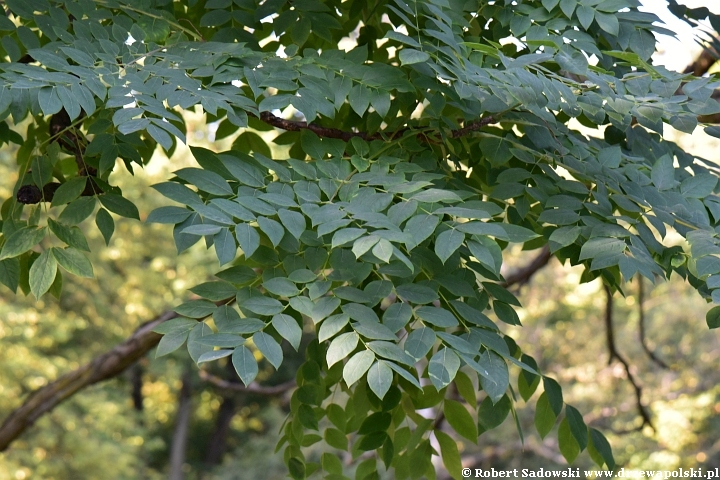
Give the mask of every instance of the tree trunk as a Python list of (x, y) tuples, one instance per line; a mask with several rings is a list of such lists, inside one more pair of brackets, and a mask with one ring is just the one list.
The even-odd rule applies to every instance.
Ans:
[(190, 372), (186, 371), (183, 375), (182, 386), (179, 394), (178, 405), (175, 428), (172, 441), (170, 459), (170, 469), (169, 480), (183, 480), (184, 476), (183, 467), (185, 463), (189, 426), (191, 414), (191, 398), (192, 392), (190, 383), (191, 381)]

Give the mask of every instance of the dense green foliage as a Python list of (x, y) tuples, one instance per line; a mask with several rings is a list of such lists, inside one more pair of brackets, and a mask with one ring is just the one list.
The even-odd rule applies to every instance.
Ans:
[[(147, 222), (171, 224), (179, 253), (203, 239), (225, 269), (190, 291), (201, 297), (176, 308), (183, 317), (161, 324), (158, 356), (186, 346), (197, 364), (229, 358), (244, 384), (256, 379), (259, 357), (277, 368), (283, 363), (283, 341), (298, 350), (304, 329), (317, 335), (308, 347), (279, 446), (293, 478), (302, 478), (321, 468), (331, 475), (342, 475), (335, 455), (324, 455), (320, 463), (305, 461), (304, 449), (318, 442), (359, 454), (377, 450), (358, 467), (372, 479), (381, 463), (399, 478), (434, 477), (432, 433), (449, 472), (459, 476), (460, 458), (455, 441), (417, 411), (438, 405), (451, 428), (472, 442), (516, 412), (510, 374), (517, 367), (517, 393), (527, 401), (542, 383), (534, 422), (542, 438), (558, 423), (559, 450), (570, 463), (585, 448), (599, 465), (615, 466), (608, 442), (598, 430), (587, 427), (579, 410), (564, 403), (560, 386), (497, 324), (519, 325), (517, 298), (507, 290), (501, 271), (504, 249), (516, 242), (528, 250), (547, 246), (558, 259), (585, 266), (582, 282), (600, 277), (615, 291), (638, 273), (652, 280), (677, 272), (706, 297), (720, 300), (720, 249), (714, 228), (720, 220), (716, 172), (708, 162), (688, 154), (661, 136), (665, 122), (686, 133), (697, 128), (697, 116), (719, 113), (711, 78), (694, 79), (651, 65), (656, 17), (637, 11), (637, 0), (557, 0), (502, 2), (440, 0), (407, 2), (210, 0), (206, 2), (55, 2), (10, 0), (10, 17), (0, 17), (1, 45), (10, 62), (0, 64), (0, 114), (17, 126), (30, 114), (26, 137), (17, 155), (18, 179), (13, 196), (3, 204), (0, 283), (38, 296), (61, 293), (61, 269), (84, 278), (93, 275), (86, 238), (76, 226), (92, 215), (107, 243), (114, 234), (113, 214), (140, 219), (138, 210), (109, 179), (119, 157), (127, 169), (146, 164), (158, 144), (171, 154), (186, 128), (180, 111), (200, 106), (221, 137), (248, 127), (226, 153), (192, 148), (199, 168), (183, 168), (154, 189), (179, 204), (153, 210)], [(272, 141), (287, 150), (287, 158), (272, 158), (274, 150), (256, 132), (274, 127), (287, 130)], [(662, 244), (669, 227), (686, 239), (690, 249)], [(0, 140), (19, 143), (22, 137), (3, 122)], [(604, 138), (589, 137), (571, 126), (604, 127)], [(288, 121), (278, 113), (291, 105), (298, 118)], [(712, 309), (707, 324), (717, 328), (720, 314)]]

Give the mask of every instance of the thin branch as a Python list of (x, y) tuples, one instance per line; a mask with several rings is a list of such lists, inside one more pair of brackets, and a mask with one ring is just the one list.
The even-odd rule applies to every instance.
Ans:
[(542, 268), (547, 265), (552, 256), (550, 252), (549, 247), (545, 245), (540, 252), (531, 262), (505, 277), (504, 287), (507, 287), (515, 285), (522, 285), (528, 282), (534, 274), (538, 272)]
[(639, 325), (639, 338), (641, 346), (650, 359), (661, 368), (666, 369), (671, 369), (666, 363), (656, 356), (654, 352), (648, 347), (646, 339), (644, 307), (644, 281), (642, 276), (638, 275), (637, 277), (638, 285), (637, 299), (638, 303)]
[(615, 343), (613, 321), (613, 297), (610, 288), (606, 285), (603, 286), (606, 294), (606, 309), (605, 314), (606, 336), (608, 351), (609, 355), (608, 366), (615, 360), (622, 364), (626, 373), (628, 380), (633, 387), (635, 394), (638, 413), (642, 419), (642, 423), (638, 429), (640, 429), (646, 425), (650, 426), (654, 431), (655, 429), (646, 406), (642, 402), (642, 389), (630, 371), (630, 367), (628, 362), (618, 351)]
[(239, 382), (231, 382), (209, 373), (203, 369), (198, 372), (201, 380), (210, 384), (219, 389), (265, 396), (278, 396), (283, 394), (297, 386), (295, 379), (277, 385), (269, 386), (263, 386), (253, 382), (246, 386)]
[(127, 339), (109, 351), (97, 357), (83, 366), (62, 376), (56, 380), (30, 394), (23, 404), (8, 415), (0, 428), (0, 451), (4, 451), (14, 440), (43, 415), (51, 411), (59, 404), (79, 391), (91, 385), (116, 376), (131, 366), (158, 343), (162, 335), (152, 332), (159, 324), (179, 316), (176, 312), (168, 311), (141, 326)]
[[(274, 127), (289, 131), (293, 131), (310, 130), (320, 137), (339, 139), (348, 141), (355, 137), (365, 140), (379, 140), (396, 138), (402, 135), (411, 129), (405, 128), (393, 132), (369, 134), (365, 132), (355, 132), (345, 131), (330, 127), (324, 127), (303, 121), (296, 121), (284, 119), (276, 116), (269, 112), (262, 112), (260, 115), (260, 120)], [(459, 129), (451, 131), (450, 136), (453, 138), (458, 138), (466, 135), (492, 123), (496, 123), (496, 119), (491, 116), (487, 116), (469, 123), (463, 127)]]

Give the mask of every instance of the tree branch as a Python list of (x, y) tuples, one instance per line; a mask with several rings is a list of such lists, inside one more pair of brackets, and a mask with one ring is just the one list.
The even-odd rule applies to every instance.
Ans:
[(161, 335), (151, 331), (163, 322), (178, 317), (177, 313), (168, 311), (147, 322), (141, 326), (127, 339), (109, 351), (97, 357), (83, 366), (62, 376), (56, 380), (33, 392), (20, 407), (11, 412), (0, 427), (0, 451), (4, 451), (14, 440), (43, 415), (53, 409), (59, 404), (79, 391), (91, 385), (116, 376), (132, 365), (150, 350), (159, 342)]
[(293, 388), (297, 385), (294, 379), (277, 385), (269, 386), (262, 386), (254, 382), (251, 383), (247, 386), (239, 382), (231, 382), (209, 373), (204, 370), (199, 370), (200, 379), (220, 389), (265, 396), (276, 396), (281, 395)]
[[(348, 141), (355, 137), (365, 140), (377, 140), (397, 138), (409, 130), (407, 127), (393, 132), (369, 134), (365, 132), (351, 132), (329, 127), (324, 127), (303, 121), (299, 121), (287, 120), (276, 116), (269, 112), (261, 112), (259, 117), (261, 121), (274, 127), (289, 131), (293, 131), (310, 130), (320, 137), (339, 139)], [(451, 131), (450, 137), (454, 138), (458, 138), (466, 135), (483, 127), (496, 122), (495, 117), (489, 116), (470, 122), (460, 129)]]
[(607, 285), (603, 285), (606, 295), (606, 309), (605, 314), (606, 336), (608, 351), (609, 355), (608, 366), (615, 360), (622, 364), (626, 373), (628, 380), (633, 387), (635, 394), (638, 413), (642, 419), (642, 423), (638, 430), (646, 425), (650, 426), (654, 431), (655, 429), (646, 406), (642, 402), (642, 389), (630, 371), (630, 367), (628, 362), (618, 351), (615, 343), (613, 321), (613, 298), (611, 290)]
[(547, 265), (552, 256), (550, 252), (549, 248), (546, 244), (537, 256), (528, 264), (505, 277), (505, 281), (503, 285), (506, 288), (517, 284), (522, 285), (528, 282), (534, 274), (538, 272), (542, 268)]
[(654, 352), (648, 347), (646, 339), (644, 307), (644, 282), (642, 276), (638, 275), (637, 277), (638, 285), (638, 291), (637, 295), (639, 320), (638, 319), (639, 327), (639, 338), (642, 348), (651, 360), (660, 367), (664, 369), (668, 369), (670, 368), (666, 363), (656, 356)]

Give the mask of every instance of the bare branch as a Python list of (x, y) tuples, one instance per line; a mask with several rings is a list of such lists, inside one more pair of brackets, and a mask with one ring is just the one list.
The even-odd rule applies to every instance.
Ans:
[(153, 329), (163, 322), (179, 316), (176, 312), (168, 311), (141, 326), (127, 339), (109, 351), (97, 357), (83, 366), (62, 376), (56, 380), (33, 392), (20, 407), (11, 412), (0, 427), (0, 451), (4, 451), (12, 442), (39, 418), (53, 409), (59, 404), (79, 391), (91, 385), (116, 376), (132, 365), (150, 350), (159, 342), (161, 335), (154, 333)]
[(277, 385), (269, 386), (263, 386), (253, 382), (246, 386), (239, 382), (231, 382), (209, 373), (204, 370), (199, 370), (200, 379), (220, 389), (266, 396), (278, 396), (283, 394), (295, 387), (297, 385), (294, 379)]
[(670, 368), (666, 363), (656, 356), (654, 352), (648, 347), (646, 339), (644, 307), (644, 281), (642, 275), (637, 275), (638, 287), (638, 291), (637, 295), (639, 320), (638, 319), (639, 327), (639, 338), (642, 348), (651, 360), (660, 367), (666, 369)]
[(631, 373), (629, 363), (618, 351), (615, 343), (613, 321), (613, 297), (610, 288), (606, 285), (603, 286), (606, 294), (606, 306), (605, 317), (607, 346), (609, 355), (608, 364), (612, 364), (612, 360), (616, 360), (623, 365), (626, 375), (634, 390), (635, 394), (638, 413), (642, 419), (642, 423), (638, 429), (640, 429), (646, 425), (650, 426), (654, 431), (655, 429), (646, 406), (642, 402), (642, 388)]
[(547, 265), (552, 256), (550, 252), (549, 248), (546, 244), (537, 256), (528, 264), (505, 277), (505, 282), (502, 286), (507, 287), (515, 285), (522, 285), (528, 282), (534, 274), (538, 272), (542, 268)]

